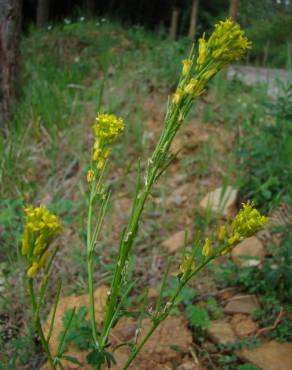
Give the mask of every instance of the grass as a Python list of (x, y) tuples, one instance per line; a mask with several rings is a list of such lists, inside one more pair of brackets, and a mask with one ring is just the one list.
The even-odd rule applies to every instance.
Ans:
[[(22, 54), (23, 66), (18, 103), (15, 109), (15, 117), (7, 137), (0, 137), (0, 189), (2, 196), (0, 216), (1, 230), (1, 277), (5, 281), (0, 308), (17, 327), (13, 340), (6, 342), (2, 338), (2, 348), (6, 353), (15, 355), (4, 360), (12, 369), (21, 358), (23, 369), (37, 369), (43, 356), (35, 356), (39, 344), (30, 336), (25, 339), (27, 330), (21, 322), (30, 315), (25, 308), (26, 297), (22, 287), (21, 263), (18, 248), (22, 227), (22, 205), (29, 203), (44, 203), (61, 217), (65, 226), (48, 300), (53, 301), (57, 277), (62, 277), (64, 285), (62, 294), (83, 293), (86, 286), (84, 207), (81, 197), (85, 194), (84, 181), (92, 143), (91, 125), (99, 108), (122, 115), (126, 123), (126, 129), (121, 141), (115, 148), (109, 182), (114, 194), (110, 212), (107, 217), (99, 252), (95, 257), (102, 267), (95, 272), (95, 282), (108, 282), (119, 232), (125, 223), (131, 197), (135, 187), (134, 169), (138, 158), (147, 158), (160, 131), (165, 110), (164, 98), (175, 86), (179, 67), (189, 45), (186, 39), (174, 42), (155, 36), (138, 27), (124, 28), (118, 24), (109, 22), (78, 22), (67, 25), (56, 24), (50, 29), (33, 29), (22, 39)], [(164, 266), (169, 252), (160, 246), (163, 241), (174, 233), (187, 228), (191, 233), (209, 230), (209, 219), (196, 207), (203, 195), (226, 182), (236, 185), (242, 190), (242, 198), (258, 192), (254, 184), (246, 181), (253, 173), (246, 165), (250, 157), (246, 141), (253, 145), (266, 122), (274, 118), (267, 118), (265, 105), (268, 99), (260, 88), (247, 88), (237, 81), (227, 82), (222, 75), (217, 77), (208, 93), (201, 98), (191, 115), (190, 124), (182, 129), (177, 142), (183, 149), (176, 160), (154, 190), (151, 201), (147, 205), (137, 245), (138, 254), (134, 274), (138, 274), (141, 288), (147, 283), (154, 287), (161, 279), (161, 270), (157, 266)], [(286, 161), (279, 160), (269, 172), (278, 176), (282, 196), (278, 199), (273, 195), (262, 203), (264, 209), (270, 209), (282, 201), (291, 199), (291, 192), (286, 179), (279, 175), (286, 165)], [(196, 317), (201, 317), (203, 330), (210, 317), (221, 317), (221, 305), (212, 299), (202, 308), (185, 311), (191, 326)], [(222, 355), (222, 365), (231, 361), (231, 369), (237, 359)], [(218, 280), (221, 287), (227, 284), (228, 276)], [(279, 336), (287, 338), (285, 327), (280, 330)], [(186, 185), (187, 189), (180, 196), (177, 190)], [(281, 136), (289, 141), (285, 126)], [(184, 300), (191, 304), (197, 301), (188, 297)], [(238, 280), (238, 284), (243, 291), (247, 288)], [(253, 159), (254, 167), (258, 168), (257, 158)], [(261, 163), (267, 161), (262, 152)], [(191, 219), (195, 213), (195, 223)], [(265, 277), (256, 277), (257, 281)], [(205, 294), (199, 290), (197, 294)]]

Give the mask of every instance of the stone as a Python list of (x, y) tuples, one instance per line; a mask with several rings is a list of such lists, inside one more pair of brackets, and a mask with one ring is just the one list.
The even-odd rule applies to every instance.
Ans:
[(187, 362), (183, 362), (177, 369), (178, 370), (205, 370), (207, 369), (200, 364), (201, 363), (196, 363), (192, 361), (185, 361)]
[(162, 246), (166, 248), (170, 253), (174, 253), (184, 246), (185, 240), (185, 235), (186, 235), (185, 231), (180, 231), (178, 232), (177, 232), (167, 239), (162, 243)]
[(275, 341), (270, 341), (257, 348), (252, 351), (247, 349), (237, 352), (238, 357), (245, 362), (249, 362), (263, 370), (292, 370), (292, 343), (279, 343)]
[(207, 333), (211, 340), (219, 344), (233, 343), (236, 339), (236, 337), (232, 327), (231, 324), (225, 321), (221, 320), (214, 320), (216, 321), (212, 321), (210, 326), (207, 330)]
[[(75, 307), (77, 311), (80, 307), (89, 307), (89, 295), (85, 293), (85, 295), (62, 297), (59, 301), (56, 312), (54, 325), (53, 328), (49, 345), (51, 354), (56, 355), (59, 343), (58, 336), (63, 329), (63, 323), (62, 319), (66, 311)], [(85, 351), (78, 351), (73, 345), (69, 345), (68, 351), (65, 354), (76, 358), (82, 365), (81, 367), (66, 360), (61, 360), (65, 370), (81, 369), (84, 370), (92, 370), (92, 367), (87, 364), (86, 360), (87, 352)], [(94, 293), (95, 301), (95, 317), (97, 325), (101, 325), (107, 297), (108, 287), (103, 285), (96, 289)], [(53, 307), (44, 326), (44, 333), (47, 335), (53, 313)], [(47, 364), (41, 369), (43, 370), (47, 369)], [(89, 313), (86, 318), (89, 319)]]
[(247, 314), (252, 314), (256, 309), (260, 308), (260, 306), (257, 299), (255, 295), (237, 295), (233, 297), (232, 297), (227, 304), (224, 309), (224, 312), (228, 314), (234, 314), (238, 313)]
[[(153, 334), (145, 344), (137, 358), (129, 369), (134, 370), (172, 369), (171, 364), (178, 364), (182, 362), (182, 357), (184, 353), (188, 352), (188, 349), (192, 342), (192, 335), (188, 327), (186, 319), (182, 316), (168, 316), (157, 328)], [(111, 341), (113, 348), (118, 346), (125, 341), (125, 337), (124, 333), (125, 327), (133, 325), (133, 320), (127, 318), (119, 321), (115, 328), (112, 330), (111, 337)], [(120, 346), (113, 352), (118, 365), (113, 366), (111, 370), (120, 370), (125, 363), (131, 350), (126, 346)], [(142, 320), (140, 332), (138, 339), (138, 344), (148, 331), (152, 324), (150, 318)], [(176, 351), (171, 348), (173, 346), (178, 347), (180, 351)], [(136, 333), (135, 329), (131, 339), (133, 339)], [(137, 323), (135, 325), (136, 329), (138, 329)], [(127, 341), (131, 340), (127, 336)]]
[(170, 195), (166, 200), (166, 207), (170, 208), (171, 207), (174, 205), (180, 207), (178, 206), (182, 206), (187, 200), (190, 196), (191, 191), (190, 186), (190, 184), (186, 183), (176, 188)]
[[(256, 322), (255, 322), (249, 317), (244, 316), (244, 317), (236, 322), (232, 322), (236, 335), (237, 335), (242, 338), (245, 337), (249, 336), (253, 334), (258, 330), (258, 326)], [(237, 314), (240, 315), (242, 314)]]
[(159, 292), (156, 288), (152, 287), (151, 286), (148, 290), (148, 294), (147, 294), (149, 299), (153, 299), (158, 298), (159, 294)]
[(232, 260), (237, 264), (241, 266), (254, 266), (260, 264), (260, 260), (262, 260), (265, 255), (265, 250), (263, 244), (257, 237), (253, 236), (248, 238), (247, 238), (240, 243), (232, 250), (231, 255)]
[(226, 216), (230, 215), (235, 208), (237, 198), (238, 194), (238, 190), (231, 187), (232, 186), (227, 186), (226, 189), (220, 187), (210, 192), (201, 200), (200, 205), (201, 209), (206, 210), (210, 209), (212, 212)]

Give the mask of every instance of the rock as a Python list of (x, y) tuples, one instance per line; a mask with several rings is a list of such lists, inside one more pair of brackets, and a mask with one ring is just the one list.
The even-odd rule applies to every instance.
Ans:
[(222, 320), (211, 321), (211, 325), (207, 330), (207, 332), (211, 340), (219, 344), (225, 344), (229, 342), (232, 343), (236, 340), (236, 337), (231, 325), (229, 323)]
[[(265, 251), (264, 247), (262, 243), (257, 237), (253, 236), (248, 238), (247, 238), (240, 243), (232, 250), (231, 255), (232, 260), (237, 264), (243, 266), (254, 266), (258, 264), (260, 264), (260, 259), (262, 259), (265, 255)], [(257, 257), (254, 259), (248, 259), (245, 257)]]
[(174, 234), (162, 243), (162, 246), (166, 248), (170, 253), (174, 253), (184, 246), (185, 240), (185, 235), (186, 235), (185, 231), (180, 231)]
[[(59, 333), (63, 330), (63, 324), (62, 320), (64, 313), (69, 309), (73, 309), (75, 306), (76, 310), (82, 307), (89, 307), (89, 294), (77, 296), (71, 296), (60, 298), (56, 312), (54, 325), (49, 345), (50, 346), (50, 350), (53, 355), (56, 355), (59, 342), (58, 337)], [(92, 367), (87, 364), (86, 360), (87, 352), (85, 351), (78, 351), (73, 345), (69, 345), (68, 351), (65, 354), (76, 358), (82, 365), (81, 367), (65, 360), (61, 360), (65, 370), (81, 369), (84, 370), (92, 370)], [(107, 297), (108, 287), (104, 285), (97, 288), (94, 293), (95, 301), (95, 317), (97, 325), (101, 325), (103, 319), (103, 315)], [(44, 326), (44, 331), (47, 336), (53, 312), (53, 307)], [(46, 364), (43, 368), (43, 370), (47, 369)], [(89, 319), (89, 313), (86, 318)]]
[(238, 352), (237, 355), (244, 361), (249, 362), (253, 364), (263, 370), (292, 370), (292, 355), (291, 357), (292, 349), (292, 343), (279, 343), (275, 341), (271, 341), (264, 344), (260, 347), (253, 350), (253, 351), (246, 349)]
[[(172, 369), (171, 364), (181, 363), (183, 353), (188, 352), (188, 348), (192, 342), (192, 335), (187, 326), (187, 322), (183, 316), (176, 317), (170, 316), (164, 321), (159, 326), (147, 342), (134, 362), (130, 369), (135, 370)], [(133, 324), (133, 319), (122, 319), (112, 331), (111, 342), (114, 348), (125, 341), (123, 333), (125, 326)], [(125, 363), (129, 355), (130, 351), (127, 346), (121, 346), (115, 350), (114, 355), (118, 364), (114, 366), (113, 365), (112, 370), (120, 370)], [(141, 332), (138, 338), (138, 344), (152, 325), (150, 319), (143, 319), (141, 325)], [(173, 345), (181, 350), (176, 351), (171, 348)], [(132, 339), (135, 338), (133, 334)]]
[(159, 296), (159, 292), (156, 288), (152, 287), (151, 286), (148, 290), (148, 298), (150, 299), (154, 299), (158, 297)]
[(241, 314), (237, 314), (232, 318), (231, 322), (236, 334), (240, 337), (245, 337), (249, 336), (253, 334), (257, 331), (258, 327), (257, 323), (252, 320), (251, 318)]
[(226, 189), (221, 187), (214, 190), (214, 191), (210, 192), (202, 199), (200, 203), (200, 207), (204, 210), (210, 209), (212, 212), (221, 214), (224, 216), (229, 216), (232, 211), (235, 207), (235, 205), (238, 193), (238, 190), (231, 187), (232, 186), (227, 186)]
[(236, 314), (232, 317), (231, 321), (230, 321), (233, 327), (237, 325), (238, 323), (247, 319), (249, 317), (246, 315), (242, 314), (238, 313), (240, 314)]
[(187, 200), (190, 196), (191, 191), (190, 186), (190, 184), (186, 183), (176, 188), (176, 190), (174, 190), (166, 200), (166, 205), (168, 208), (174, 205), (177, 206), (182, 206)]
[(200, 364), (192, 361), (185, 361), (187, 362), (183, 362), (177, 369), (178, 370), (205, 370), (207, 369)]
[(237, 295), (230, 299), (229, 301), (225, 307), (224, 310), (225, 313), (230, 314), (242, 313), (243, 314), (252, 314), (254, 310), (260, 308), (258, 301), (255, 295)]

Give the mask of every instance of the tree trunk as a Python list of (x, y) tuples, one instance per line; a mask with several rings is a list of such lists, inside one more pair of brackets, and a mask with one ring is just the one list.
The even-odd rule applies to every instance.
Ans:
[(48, 22), (49, 16), (49, 0), (38, 0), (37, 5), (37, 25), (41, 27), (42, 26), (43, 26)]
[(237, 17), (238, 11), (240, 0), (230, 0), (229, 17), (234, 21), (236, 21)]
[(89, 18), (94, 16), (95, 15), (96, 7), (96, 0), (85, 0), (85, 12), (87, 16), (88, 18), (89, 16)]
[(4, 125), (9, 121), (11, 112), (11, 107), (16, 95), (16, 84), (19, 60), (19, 44), (21, 19), (22, 1), (20, 0), (0, 0), (0, 128), (3, 129)]
[(170, 39), (174, 40), (176, 39), (177, 31), (178, 22), (179, 10), (177, 8), (173, 8), (172, 13), (170, 29), (169, 35)]
[(199, 0), (193, 0), (191, 14), (189, 30), (189, 37), (193, 39), (195, 35), (197, 20), (198, 10)]

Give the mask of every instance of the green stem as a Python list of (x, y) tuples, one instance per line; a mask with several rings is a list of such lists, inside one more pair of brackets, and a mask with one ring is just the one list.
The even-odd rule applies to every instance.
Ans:
[(126, 370), (128, 369), (130, 365), (137, 356), (146, 342), (147, 342), (150, 337), (156, 329), (160, 322), (155, 322), (157, 323), (153, 323), (151, 327), (138, 346), (132, 352), (122, 370)]
[(33, 314), (33, 324), (40, 338), (41, 343), (43, 348), (46, 353), (51, 369), (55, 370), (56, 369), (54, 363), (54, 361), (47, 342), (43, 332), (39, 315), (36, 298), (34, 292), (33, 283), (33, 279), (29, 278), (28, 280), (28, 284)]
[(88, 211), (87, 228), (87, 263), (88, 285), (89, 292), (90, 310), (90, 319), (92, 332), (92, 336), (94, 341), (94, 346), (99, 346), (98, 343), (95, 315), (94, 293), (93, 280), (93, 250), (91, 247), (92, 242), (91, 238), (92, 218), (92, 204), (94, 199), (95, 191), (94, 189), (95, 181), (92, 186), (90, 194)]
[(90, 305), (90, 318), (92, 331), (92, 335), (94, 342), (95, 346), (99, 347), (99, 343), (98, 341), (96, 325), (95, 314), (95, 302), (94, 297), (93, 276), (93, 261), (91, 256), (88, 256), (87, 261), (88, 282), (89, 295)]

